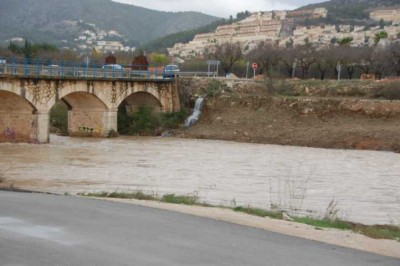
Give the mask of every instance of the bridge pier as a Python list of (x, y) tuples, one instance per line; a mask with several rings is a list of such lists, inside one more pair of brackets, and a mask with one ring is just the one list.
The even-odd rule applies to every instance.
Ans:
[(32, 134), (31, 138), (34, 142), (41, 143), (49, 143), (50, 138), (49, 131), (49, 111), (45, 110), (40, 110), (33, 114), (32, 130)]
[(117, 119), (118, 109), (116, 108), (110, 108), (112, 109), (108, 109), (104, 114), (104, 118), (103, 123), (104, 126), (103, 131), (103, 137), (107, 137), (108, 136), (110, 131), (112, 131), (112, 130), (116, 132), (118, 131), (117, 124)]
[(110, 131), (113, 130), (117, 132), (117, 109), (81, 109), (75, 108), (68, 111), (68, 133), (70, 136), (107, 137)]

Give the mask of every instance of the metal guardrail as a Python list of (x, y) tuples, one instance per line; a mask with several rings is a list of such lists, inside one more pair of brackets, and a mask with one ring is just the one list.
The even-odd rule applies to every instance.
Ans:
[(0, 74), (12, 75), (24, 77), (34, 77), (39, 78), (48, 77), (67, 78), (71, 77), (80, 78), (95, 78), (102, 79), (100, 78), (115, 79), (135, 79), (158, 80), (169, 80), (174, 78), (174, 75), (165, 75), (165, 72), (160, 70), (157, 66), (151, 68), (155, 70), (139, 70), (142, 69), (147, 69), (148, 66), (134, 66), (130, 65), (125, 67), (122, 66), (118, 68), (105, 68), (101, 65), (87, 65), (65, 62), (60, 62), (56, 63), (52, 62), (43, 62), (39, 60), (25, 60), (21, 61), (0, 59)]
[(217, 72), (197, 71), (188, 71), (170, 72), (167, 70), (164, 71), (163, 67), (138, 65), (113, 65), (119, 68), (110, 68), (111, 64), (106, 67), (103, 65), (91, 64), (87, 65), (81, 63), (61, 61), (44, 61), (37, 59), (19, 59), (10, 58), (4, 59), (0, 58), (0, 75), (4, 74), (25, 77), (48, 78), (94, 78), (99, 79), (103, 78), (108, 79), (129, 79), (162, 80), (170, 80), (176, 77), (202, 77), (217, 78)]

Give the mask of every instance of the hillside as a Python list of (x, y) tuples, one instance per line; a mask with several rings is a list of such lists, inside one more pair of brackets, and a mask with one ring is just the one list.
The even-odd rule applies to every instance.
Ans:
[[(316, 26), (333, 25), (337, 27), (343, 25), (362, 26), (366, 28), (370, 28), (379, 25), (379, 22), (369, 19), (369, 12), (377, 8), (392, 7), (400, 4), (399, 0), (333, 0), (304, 6), (296, 10), (290, 11), (287, 13), (297, 13), (297, 15), (291, 15), (295, 22), (284, 22), (282, 33), (284, 30), (289, 31), (285, 34), (281, 34), (281, 36), (288, 35), (292, 35), (292, 30), (299, 26)], [(145, 44), (145, 50), (154, 50), (163, 51), (177, 43), (187, 43), (193, 40), (196, 34), (215, 32), (218, 26), (231, 24), (244, 19), (252, 14), (246, 12), (237, 13), (241, 17), (232, 21), (216, 21), (209, 25), (203, 27), (164, 36)], [(305, 16), (301, 11), (315, 10), (317, 8), (324, 8), (328, 10), (327, 17), (319, 17), (315, 18)], [(262, 14), (269, 13), (264, 10), (260, 10)], [(387, 21), (384, 25), (391, 25)]]
[(217, 20), (218, 18), (196, 12), (180, 12), (176, 13), (156, 11), (131, 5), (117, 3), (109, 0), (1, 0), (0, 6), (0, 42), (16, 37), (26, 37), (37, 42), (49, 42), (60, 44), (62, 40), (68, 46), (86, 30), (97, 31), (115, 31), (114, 37), (108, 39), (122, 41), (126, 44), (137, 45), (160, 37), (169, 34), (203, 26)]
[(365, 19), (369, 17), (369, 11), (375, 8), (379, 8), (391, 6), (398, 5), (400, 4), (399, 0), (333, 0), (320, 3), (307, 5), (298, 9), (310, 9), (322, 7), (326, 8), (330, 17), (334, 19)]

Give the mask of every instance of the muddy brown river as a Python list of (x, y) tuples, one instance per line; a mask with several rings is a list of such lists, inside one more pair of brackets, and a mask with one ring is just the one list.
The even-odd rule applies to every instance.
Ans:
[(234, 206), (250, 206), (268, 209), (272, 208), (285, 209), (290, 214), (322, 217), (332, 199), (337, 203), (335, 209), (339, 218), (369, 224), (400, 224), (400, 154), (388, 152), (320, 149), (312, 148), (202, 140), (168, 138), (122, 137), (115, 139), (85, 139), (62, 137), (51, 135), (51, 144), (42, 145), (20, 144), (0, 144), (0, 169), (7, 182), (17, 187), (60, 193), (71, 193), (101, 191), (121, 191), (125, 192), (138, 190), (159, 195), (170, 193), (181, 195), (197, 195), (201, 201), (217, 205)]

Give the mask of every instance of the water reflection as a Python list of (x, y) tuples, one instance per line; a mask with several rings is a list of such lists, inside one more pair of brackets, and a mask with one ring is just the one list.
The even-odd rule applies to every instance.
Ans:
[(72, 193), (96, 191), (126, 191), (139, 189), (161, 195), (168, 193), (184, 194), (195, 193), (207, 203), (229, 205), (248, 205), (264, 208), (270, 208), (271, 204), (301, 209), (302, 214), (309, 212), (315, 215), (322, 215), (332, 198), (338, 201), (339, 214), (342, 218), (365, 223), (400, 223), (400, 154), (384, 152), (316, 149), (312, 148), (240, 143), (218, 141), (165, 138), (123, 137), (115, 139), (85, 139), (51, 136), (51, 145), (0, 144), (0, 167), (16, 185), (61, 193), (68, 192)]

